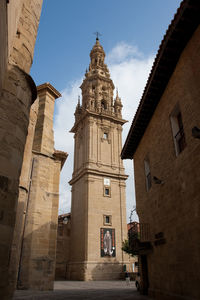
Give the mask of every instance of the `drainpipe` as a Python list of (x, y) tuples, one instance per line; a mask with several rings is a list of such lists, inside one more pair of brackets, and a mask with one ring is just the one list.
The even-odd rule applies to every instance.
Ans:
[(23, 228), (22, 238), (21, 247), (20, 256), (18, 272), (17, 283), (17, 288), (21, 287), (20, 286), (20, 282), (21, 268), (23, 252), (24, 238), (25, 230), (27, 221), (28, 209), (29, 207), (30, 193), (32, 183), (33, 167), (34, 169), (35, 158), (33, 158), (32, 163), (30, 175), (29, 185), (28, 192), (26, 208), (24, 212), (25, 214), (25, 218)]

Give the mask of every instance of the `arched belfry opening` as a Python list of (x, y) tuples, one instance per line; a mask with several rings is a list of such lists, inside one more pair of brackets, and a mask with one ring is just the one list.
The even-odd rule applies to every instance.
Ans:
[(107, 108), (107, 104), (106, 100), (102, 100), (101, 102), (101, 106), (102, 110), (107, 110), (108, 106)]

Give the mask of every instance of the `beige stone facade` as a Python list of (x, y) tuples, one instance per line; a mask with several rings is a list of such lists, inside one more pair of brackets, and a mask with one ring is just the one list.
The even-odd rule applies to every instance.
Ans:
[(122, 144), (122, 126), (126, 121), (122, 119), (121, 111), (122, 107), (121, 100), (117, 94), (116, 99), (113, 101), (113, 94), (114, 86), (109, 74), (108, 69), (104, 62), (105, 54), (98, 38), (90, 54), (91, 62), (88, 70), (85, 74), (85, 78), (81, 86), (82, 94), (82, 106), (79, 101), (75, 113), (75, 123), (71, 131), (74, 133), (75, 144), (74, 155), (74, 171), (70, 183), (72, 187), (71, 233), (70, 248), (70, 262), (68, 266), (68, 278), (74, 280), (97, 280), (116, 279), (120, 277), (123, 267), (126, 262), (125, 254), (121, 250), (123, 240), (127, 238), (126, 217), (125, 182), (127, 177), (124, 173), (124, 168), (120, 155)]
[(14, 286), (20, 289), (31, 289), (46, 290), (53, 289), (53, 285), (55, 269), (57, 226), (59, 195), (59, 184), (60, 172), (67, 156), (64, 152), (54, 150), (53, 121), (54, 105), (55, 99), (61, 96), (59, 92), (48, 83), (38, 86), (38, 99), (31, 108), (29, 128), (25, 150), (19, 189), (19, 196), (17, 212), (17, 220), (15, 230), (11, 256), (10, 273)]
[[(175, 300), (186, 299), (195, 300), (200, 299), (200, 244), (199, 240), (200, 232), (200, 196), (199, 192), (200, 182), (199, 172), (200, 166), (199, 156), (200, 150), (200, 30), (199, 21), (200, 5), (198, 1), (189, 0), (182, 3), (160, 47), (156, 60), (137, 113), (132, 125), (122, 153), (123, 158), (134, 157), (134, 163), (137, 211), (141, 225), (149, 224), (149, 235), (145, 242), (132, 243), (134, 250), (139, 251), (142, 282), (144, 290), (157, 299), (171, 299)], [(140, 240), (142, 236), (142, 225), (139, 234)], [(154, 103), (150, 101), (153, 94)], [(187, 32), (187, 34), (182, 35), (181, 32)], [(133, 246), (138, 245), (137, 250)]]
[[(68, 268), (70, 256), (70, 249), (71, 239), (73, 239), (73, 237), (71, 237), (71, 213), (67, 213), (58, 216), (58, 223), (57, 238), (56, 257), (56, 261), (55, 280), (67, 280), (68, 278)], [(126, 266), (123, 266), (125, 272), (125, 269), (130, 273), (131, 280), (135, 280), (136, 275), (138, 271), (138, 257), (136, 256), (126, 255)], [(127, 224), (127, 228), (129, 231), (130, 225), (131, 224)], [(124, 274), (123, 278), (125, 275), (125, 273)]]
[(8, 269), (12, 239), (14, 230), (18, 194), (19, 180), (22, 164), (23, 155), (26, 139), (28, 129), (30, 108), (37, 95), (36, 87), (32, 79), (29, 74), (30, 68), (32, 64), (35, 41), (38, 27), (42, 3), (42, 0), (18, 0), (14, 1), (0, 1), (0, 63), (0, 137), (0, 233), (0, 291), (1, 299), (10, 299), (13, 292), (8, 282)]

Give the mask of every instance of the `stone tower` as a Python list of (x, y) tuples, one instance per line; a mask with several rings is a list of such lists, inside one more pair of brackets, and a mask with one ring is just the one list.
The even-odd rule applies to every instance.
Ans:
[(126, 258), (121, 249), (123, 240), (127, 238), (125, 184), (127, 177), (124, 173), (124, 168), (120, 156), (122, 145), (122, 126), (126, 121), (122, 119), (121, 111), (123, 106), (117, 92), (116, 100), (113, 100), (113, 95), (114, 85), (110, 77), (109, 71), (106, 64), (104, 63), (105, 53), (97, 38), (94, 46), (91, 51), (90, 55), (91, 61), (89, 66), (89, 70), (86, 70), (85, 77), (81, 86), (82, 94), (82, 106), (79, 99), (75, 112), (75, 124), (71, 130), (74, 134), (75, 143), (74, 156), (74, 171), (70, 183), (72, 187), (71, 235), (70, 262), (68, 268), (68, 273), (69, 279), (76, 280), (90, 280), (115, 279), (120, 278)]

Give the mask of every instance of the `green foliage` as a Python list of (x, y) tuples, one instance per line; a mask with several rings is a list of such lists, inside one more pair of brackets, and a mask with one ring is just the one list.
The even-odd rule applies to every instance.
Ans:
[(121, 249), (125, 252), (132, 256), (134, 256), (134, 254), (132, 252), (131, 248), (129, 244), (129, 241), (128, 240), (124, 240), (122, 243), (122, 248)]

